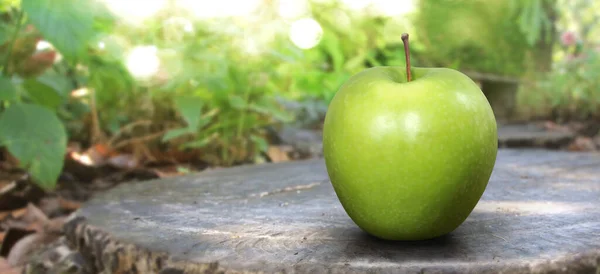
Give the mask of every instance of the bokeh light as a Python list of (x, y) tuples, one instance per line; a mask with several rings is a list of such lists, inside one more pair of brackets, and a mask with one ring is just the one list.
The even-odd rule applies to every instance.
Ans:
[(164, 38), (168, 40), (175, 41), (182, 41), (185, 37), (194, 32), (194, 26), (192, 22), (186, 18), (182, 17), (171, 17), (163, 22), (163, 30)]
[(89, 93), (89, 89), (87, 87), (83, 87), (72, 91), (71, 94), (72, 97), (77, 98), (84, 97), (88, 95)]
[(63, 57), (50, 42), (43, 40), (41, 40), (36, 43), (36, 50), (37, 52), (48, 51), (54, 51), (56, 55), (55, 54), (54, 60), (54, 64), (60, 63), (63, 59)]
[(175, 28), (182, 31), (186, 33), (190, 33), (194, 32), (194, 27), (191, 21), (186, 18), (182, 17), (171, 17), (164, 22), (164, 26), (169, 27), (175, 29)]
[(36, 46), (36, 50), (41, 51), (49, 49), (54, 49), (54, 47), (48, 42), (44, 40), (41, 40), (37, 42)]
[(323, 30), (319, 23), (315, 20), (311, 18), (304, 18), (293, 22), (290, 28), (290, 34), (289, 32), (290, 39), (296, 46), (302, 49), (309, 49), (315, 47), (319, 43), (321, 39), (323, 34)]
[(160, 60), (157, 54), (157, 50), (156, 46), (137, 46), (131, 50), (127, 57), (126, 61), (126, 65), (129, 71), (134, 77), (139, 78), (148, 78), (154, 75), (158, 72), (160, 65)]

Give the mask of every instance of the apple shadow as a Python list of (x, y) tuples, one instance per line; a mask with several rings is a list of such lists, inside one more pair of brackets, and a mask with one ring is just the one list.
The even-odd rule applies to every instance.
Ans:
[(491, 236), (494, 232), (494, 229), (477, 220), (493, 219), (496, 214), (484, 213), (473, 213), (474, 221), (470, 220), (466, 221), (453, 232), (434, 238), (425, 240), (405, 241), (401, 241), (387, 240), (376, 237), (360, 229), (353, 230), (344, 236), (348, 240), (340, 255), (348, 261), (362, 261), (390, 263), (398, 264), (404, 262), (420, 262), (427, 261), (431, 262), (448, 261), (468, 261), (472, 258), (485, 256), (489, 256), (491, 253), (486, 247), (491, 241), (500, 240)]
[(462, 254), (468, 253), (468, 244), (463, 241), (465, 240), (450, 233), (433, 239), (414, 241), (396, 241), (380, 239), (361, 230), (355, 233), (353, 240), (348, 242), (340, 255), (351, 261), (374, 261), (399, 263), (405, 261), (414, 261), (426, 259), (429, 260), (439, 260), (455, 256), (464, 257)]

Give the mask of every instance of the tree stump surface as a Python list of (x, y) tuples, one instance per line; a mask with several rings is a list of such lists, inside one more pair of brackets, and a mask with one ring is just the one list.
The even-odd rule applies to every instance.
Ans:
[(219, 169), (185, 176), (121, 185), (94, 198), (82, 207), (75, 218), (65, 226), (67, 238), (85, 257), (93, 260), (97, 271), (143, 273), (221, 273), (254, 272), (273, 273), (515, 273), (599, 273), (600, 257), (600, 155), (536, 150), (500, 150), (492, 177), (481, 200), (467, 220), (451, 234), (433, 240), (414, 242), (396, 242), (379, 240), (368, 235), (357, 227), (346, 214), (338, 200), (329, 181), (323, 160), (314, 160)]
[(548, 130), (536, 124), (508, 124), (498, 126), (498, 142), (500, 148), (547, 148), (558, 149), (567, 147), (576, 137), (575, 133), (570, 131)]

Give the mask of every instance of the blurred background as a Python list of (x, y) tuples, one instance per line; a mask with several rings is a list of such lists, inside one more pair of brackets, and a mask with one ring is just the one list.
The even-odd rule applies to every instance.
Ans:
[(440, 66), (462, 70), (480, 85), (493, 107), (501, 129), (501, 145), (511, 146), (526, 145), (529, 139), (551, 136), (557, 143), (545, 144), (554, 148), (592, 151), (599, 148), (598, 129), (600, 86), (600, 1), (586, 0), (397, 0), (105, 0), (53, 1), (49, 0), (1, 0), (0, 49), (2, 75), (0, 82), (0, 136), (4, 182), (11, 182), (14, 174), (29, 174), (32, 181), (47, 191), (62, 186), (95, 182), (102, 188), (120, 181), (171, 176), (209, 168), (283, 161), (320, 156), (320, 128), (329, 103), (342, 83), (355, 73), (372, 66), (405, 66), (401, 33), (410, 32), (412, 64), (419, 67)]

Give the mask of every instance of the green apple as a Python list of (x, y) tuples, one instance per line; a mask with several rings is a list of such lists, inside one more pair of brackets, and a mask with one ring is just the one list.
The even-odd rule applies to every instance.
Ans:
[[(467, 76), (456, 70), (445, 68), (411, 68), (407, 57), (408, 67), (376, 67), (367, 69), (353, 76), (341, 86), (329, 106), (324, 123), (323, 146), (327, 171), (336, 194), (347, 214), (361, 229), (379, 238), (391, 240), (420, 240), (434, 238), (451, 232), (461, 225), (472, 212), (485, 190), (495, 164), (497, 152), (497, 125), (491, 106), (479, 87)], [(407, 70), (412, 75), (411, 81), (407, 81)]]

